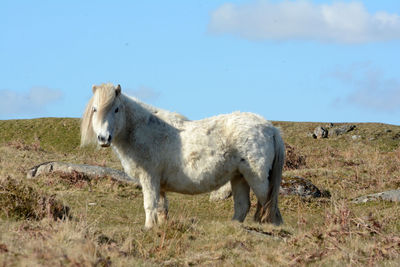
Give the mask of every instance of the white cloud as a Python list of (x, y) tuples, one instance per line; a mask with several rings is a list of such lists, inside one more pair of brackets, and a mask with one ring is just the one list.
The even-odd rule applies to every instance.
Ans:
[(350, 68), (338, 70), (332, 73), (332, 77), (342, 82), (354, 89), (351, 93), (336, 100), (336, 104), (355, 105), (364, 109), (387, 112), (391, 112), (400, 111), (400, 81), (393, 78), (387, 78), (382, 71), (373, 66), (369, 63), (363, 63), (359, 64), (354, 64), (349, 67)]
[(217, 34), (231, 34), (239, 36), (246, 39), (255, 40), (276, 40), (280, 41), (291, 40), (313, 40), (325, 42), (348, 43), (362, 43), (400, 39), (400, 16), (396, 14), (392, 14), (382, 11), (372, 14), (368, 12), (362, 2), (335, 2), (331, 4), (315, 4), (309, 1), (303, 0), (289, 1), (285, 0), (280, 2), (262, 1), (258, 1), (246, 4), (237, 5), (229, 3), (222, 5), (212, 13), (209, 25), (209, 32)]
[(14, 117), (18, 115), (30, 115), (37, 116), (46, 111), (46, 106), (59, 100), (62, 98), (62, 93), (60, 90), (56, 90), (42, 87), (35, 87), (37, 88), (32, 88), (27, 92), (18, 92), (10, 90), (0, 90), (0, 115)]

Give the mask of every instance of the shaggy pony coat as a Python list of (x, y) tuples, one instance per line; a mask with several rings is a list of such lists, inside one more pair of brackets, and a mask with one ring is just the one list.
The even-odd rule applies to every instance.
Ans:
[(248, 113), (236, 112), (195, 121), (191, 121), (179, 114), (152, 107), (121, 93), (121, 87), (110, 84), (103, 84), (99, 86), (93, 86), (93, 96), (87, 105), (81, 124), (81, 145), (96, 143), (103, 147), (111, 146), (118, 156), (125, 171), (129, 176), (139, 178), (143, 189), (144, 205), (146, 216), (145, 227), (150, 228), (166, 219), (168, 208), (168, 203), (165, 192), (169, 191), (187, 194), (198, 194), (212, 191), (231, 181), (234, 200), (234, 212), (233, 219), (243, 222), (250, 208), (249, 190), (252, 189), (258, 200), (257, 208), (254, 218), (260, 222), (268, 222), (278, 225), (283, 222), (278, 206), (278, 196), (284, 159), (284, 144), (278, 129), (259, 115)]

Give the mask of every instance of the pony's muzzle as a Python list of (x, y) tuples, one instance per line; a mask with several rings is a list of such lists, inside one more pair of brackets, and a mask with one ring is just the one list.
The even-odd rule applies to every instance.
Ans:
[(100, 146), (105, 147), (109, 147), (111, 143), (112, 137), (111, 135), (106, 136), (100, 135), (98, 135), (98, 141), (100, 145)]

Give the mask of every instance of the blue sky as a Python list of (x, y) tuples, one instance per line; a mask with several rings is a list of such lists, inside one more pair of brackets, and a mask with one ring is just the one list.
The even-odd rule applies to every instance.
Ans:
[(0, 119), (48, 117), (80, 117), (91, 94), (91, 85), (106, 82), (120, 83), (124, 93), (135, 96), (152, 105), (179, 112), (193, 120), (238, 110), (258, 113), (271, 120), (337, 122), (379, 122), (400, 125), (400, 0), (366, 1), (203, 1), (5, 1), (1, 2), (0, 15)]

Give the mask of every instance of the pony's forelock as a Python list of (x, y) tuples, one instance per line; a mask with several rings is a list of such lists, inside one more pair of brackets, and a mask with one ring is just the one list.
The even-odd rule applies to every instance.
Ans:
[(97, 101), (98, 99), (97, 108), (98, 112), (99, 112), (98, 116), (102, 117), (104, 115), (103, 114), (107, 113), (109, 109), (113, 104), (116, 97), (117, 96), (116, 89), (113, 84), (109, 83), (105, 84), (102, 84), (98, 86), (95, 92), (98, 96)]

